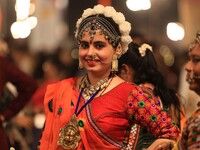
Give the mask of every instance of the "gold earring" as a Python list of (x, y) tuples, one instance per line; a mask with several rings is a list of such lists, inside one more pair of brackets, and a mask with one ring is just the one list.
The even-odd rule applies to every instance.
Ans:
[(83, 69), (83, 65), (79, 57), (79, 68), (82, 69)]
[(118, 59), (116, 58), (118, 58), (117, 54), (114, 54), (113, 57), (112, 62), (112, 66), (111, 71), (113, 72), (117, 72), (118, 70)]

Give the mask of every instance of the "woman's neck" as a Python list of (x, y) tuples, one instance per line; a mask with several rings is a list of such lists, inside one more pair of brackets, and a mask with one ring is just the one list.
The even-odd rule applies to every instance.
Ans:
[(108, 72), (103, 74), (89, 73), (87, 75), (88, 79), (91, 85), (93, 85), (100, 81), (101, 80), (108, 77), (110, 74), (110, 72)]

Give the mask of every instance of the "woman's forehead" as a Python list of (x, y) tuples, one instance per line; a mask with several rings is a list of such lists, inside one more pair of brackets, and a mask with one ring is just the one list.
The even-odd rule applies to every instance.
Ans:
[(197, 45), (188, 52), (191, 53), (200, 54), (200, 45)]
[(105, 35), (100, 33), (100, 30), (95, 30), (95, 33), (91, 34), (90, 31), (85, 32), (87, 31), (85, 31), (83, 34), (83, 36), (81, 40), (82, 41), (91, 41), (89, 42), (94, 41), (100, 41), (104, 42), (108, 41), (105, 39)]

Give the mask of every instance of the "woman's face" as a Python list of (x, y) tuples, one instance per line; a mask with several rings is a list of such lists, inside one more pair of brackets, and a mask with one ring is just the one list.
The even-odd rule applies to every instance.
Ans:
[(102, 73), (109, 72), (110, 74), (112, 58), (115, 53), (115, 50), (112, 45), (108, 43), (109, 42), (105, 39), (105, 35), (98, 32), (101, 30), (96, 30), (96, 34), (94, 34), (94, 39), (93, 37), (91, 41), (91, 34), (90, 36), (89, 32), (84, 32), (83, 35), (84, 35), (80, 42), (79, 51), (79, 58), (83, 65), (83, 68), (88, 72)]
[(200, 45), (197, 44), (194, 48), (190, 50), (188, 54), (189, 56), (189, 60), (185, 66), (185, 70), (187, 71), (186, 80), (187, 80), (189, 84), (189, 88), (194, 91), (198, 94), (200, 94)]

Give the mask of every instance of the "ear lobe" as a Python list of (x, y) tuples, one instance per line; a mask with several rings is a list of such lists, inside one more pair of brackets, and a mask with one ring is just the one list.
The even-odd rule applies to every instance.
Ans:
[(121, 68), (121, 76), (125, 81), (129, 82), (133, 82), (133, 72), (132, 68), (125, 64), (123, 64)]
[(125, 80), (127, 80), (127, 76), (126, 69), (124, 65), (122, 65), (120, 69), (120, 77)]
[(128, 65), (124, 64), (122, 64), (122, 68), (125, 72), (127, 75), (130, 71), (130, 69)]
[(125, 81), (129, 81), (129, 73), (130, 69), (129, 69), (128, 65), (124, 64), (123, 63), (120, 70), (120, 74), (121, 78), (125, 80)]
[(122, 47), (120, 43), (119, 43), (116, 49), (116, 53), (119, 57), (122, 53)]

